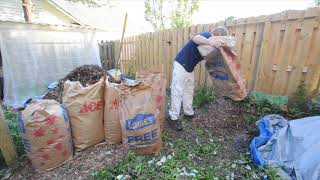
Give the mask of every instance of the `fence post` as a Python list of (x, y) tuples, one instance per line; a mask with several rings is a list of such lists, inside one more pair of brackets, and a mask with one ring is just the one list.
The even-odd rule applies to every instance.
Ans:
[(3, 156), (7, 165), (12, 165), (17, 159), (17, 155), (10, 133), (9, 129), (5, 121), (5, 117), (0, 103), (0, 148)]

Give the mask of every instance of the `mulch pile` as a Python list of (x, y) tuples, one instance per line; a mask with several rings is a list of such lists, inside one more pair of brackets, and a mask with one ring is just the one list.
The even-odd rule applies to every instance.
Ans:
[(50, 91), (45, 95), (44, 99), (53, 99), (61, 103), (62, 101), (62, 94), (63, 90), (64, 82), (68, 80), (73, 81), (79, 81), (82, 85), (83, 86), (87, 86), (87, 84), (92, 84), (92, 82), (94, 82), (98, 81), (101, 77), (105, 76), (105, 72), (104, 71), (100, 66), (96, 65), (85, 65), (78, 67), (65, 76), (63, 79), (59, 80), (57, 87)]
[(214, 134), (220, 136), (230, 135), (234, 135), (238, 133), (240, 129), (241, 130), (244, 129), (246, 125), (244, 120), (243, 117), (244, 110), (243, 109), (240, 105), (233, 101), (229, 99), (219, 98), (214, 102), (210, 103), (208, 108), (208, 112), (200, 114), (194, 118), (193, 122), (196, 127), (200, 127), (208, 129)]

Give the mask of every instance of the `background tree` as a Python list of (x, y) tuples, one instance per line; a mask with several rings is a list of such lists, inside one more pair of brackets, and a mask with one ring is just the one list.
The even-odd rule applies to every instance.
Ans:
[(177, 0), (177, 5), (175, 9), (172, 14), (171, 19), (171, 27), (176, 28), (184, 27), (189, 26), (192, 24), (192, 15), (199, 10), (199, 4), (200, 0)]
[(192, 22), (192, 15), (199, 10), (199, 6), (200, 0), (145, 0), (145, 20), (151, 23), (152, 25), (155, 30), (159, 30), (172, 27), (175, 28), (190, 26)]
[(67, 0), (69, 1), (78, 3), (76, 2), (79, 2), (86, 5), (90, 7), (97, 7), (109, 5), (109, 7), (111, 3), (110, 1), (112, 0)]
[(228, 17), (224, 20), (224, 24), (226, 27), (227, 23), (228, 23), (236, 19), (236, 17), (234, 16), (230, 16)]
[(166, 0), (145, 0), (144, 4), (145, 6), (145, 16), (144, 16), (146, 21), (150, 22), (154, 29), (159, 30), (160, 30), (165, 28), (166, 19), (168, 18), (164, 17), (163, 9), (164, 1)]
[(316, 6), (320, 6), (320, 0), (314, 0)]

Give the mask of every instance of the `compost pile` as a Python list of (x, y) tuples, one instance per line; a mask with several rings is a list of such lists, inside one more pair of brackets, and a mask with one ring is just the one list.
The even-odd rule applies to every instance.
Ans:
[(73, 81), (79, 81), (82, 85), (83, 86), (87, 86), (87, 84), (91, 84), (98, 81), (99, 79), (105, 75), (104, 71), (100, 66), (96, 65), (83, 65), (73, 70), (63, 78), (59, 80), (57, 87), (49, 91), (44, 97), (44, 99), (53, 99), (61, 103), (62, 103), (62, 94), (63, 90), (64, 82), (68, 80)]

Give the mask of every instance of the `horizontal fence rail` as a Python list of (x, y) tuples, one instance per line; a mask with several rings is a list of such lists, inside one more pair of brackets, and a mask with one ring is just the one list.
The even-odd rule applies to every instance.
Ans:
[[(320, 80), (320, 31), (319, 27), (320, 17), (320, 8), (310, 8), (302, 11), (291, 10), (276, 14), (265, 16), (253, 17), (226, 22), (221, 22), (210, 24), (197, 25), (189, 27), (176, 29), (169, 29), (125, 38), (123, 44), (123, 49), (120, 57), (125, 71), (143, 69), (164, 72), (171, 83), (172, 75), (172, 65), (177, 53), (183, 46), (188, 41), (196, 34), (203, 31), (210, 31), (218, 26), (225, 25), (229, 31), (229, 34), (237, 38), (237, 42), (236, 47), (238, 56), (238, 60), (241, 65), (241, 72), (246, 81), (248, 90), (256, 90), (271, 94), (282, 95), (291, 95), (302, 81), (306, 84), (309, 92), (319, 92)], [(195, 68), (195, 77), (196, 85), (199, 86), (212, 83), (205, 69), (204, 60)], [(120, 42), (118, 40), (113, 42), (114, 49), (113, 54), (118, 54)]]

